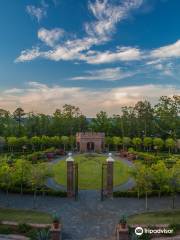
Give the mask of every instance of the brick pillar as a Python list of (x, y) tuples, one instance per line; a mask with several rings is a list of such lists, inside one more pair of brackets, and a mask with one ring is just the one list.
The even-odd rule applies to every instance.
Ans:
[(69, 156), (66, 161), (67, 163), (67, 197), (71, 198), (74, 197), (74, 159), (70, 156), (73, 154), (69, 153)]
[(112, 156), (110, 152), (108, 159), (107, 160), (107, 197), (113, 197), (113, 176), (114, 170), (113, 172), (114, 164), (114, 158), (113, 160)]

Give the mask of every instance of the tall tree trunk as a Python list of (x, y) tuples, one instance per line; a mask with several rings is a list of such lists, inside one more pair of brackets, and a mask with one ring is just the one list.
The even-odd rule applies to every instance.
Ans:
[(140, 192), (138, 187), (137, 196), (138, 194), (138, 199), (140, 199)]
[(33, 198), (33, 208), (36, 208), (36, 201), (37, 189), (35, 187)]
[(148, 210), (148, 194), (146, 190), (145, 197), (145, 209)]
[(7, 206), (9, 206), (9, 189), (7, 187), (6, 191), (7, 201)]
[(173, 193), (172, 200), (172, 209), (176, 208), (175, 207), (175, 193)]

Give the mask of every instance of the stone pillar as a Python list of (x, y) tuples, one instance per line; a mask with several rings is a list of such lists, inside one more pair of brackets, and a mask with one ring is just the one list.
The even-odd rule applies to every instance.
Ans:
[(62, 240), (62, 228), (60, 224), (60, 227), (57, 229), (56, 229), (52, 226), (50, 230), (50, 232), (51, 240)]
[(71, 198), (74, 197), (74, 159), (72, 158), (72, 154), (70, 153), (69, 152), (68, 157), (66, 160), (67, 164), (67, 197)]
[(107, 159), (107, 197), (113, 197), (113, 176), (114, 174), (113, 175), (114, 171), (113, 172), (114, 164), (114, 158), (113, 160), (112, 155), (113, 154), (109, 153), (109, 157)]

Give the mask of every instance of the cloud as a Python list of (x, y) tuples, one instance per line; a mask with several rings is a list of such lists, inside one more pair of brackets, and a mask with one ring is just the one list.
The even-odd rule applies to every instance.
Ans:
[(91, 12), (95, 18), (96, 20), (92, 22), (88, 23), (85, 24), (85, 30), (89, 36), (98, 38), (100, 42), (107, 41), (111, 36), (111, 35), (115, 30), (116, 24), (122, 20), (128, 17), (130, 11), (136, 8), (140, 7), (140, 6), (143, 2), (143, 0), (127, 0), (123, 2), (121, 3), (123, 4), (111, 4), (110, 1), (106, 0), (96, 0), (95, 2), (89, 1), (88, 7)]
[(71, 80), (95, 80), (110, 81), (114, 81), (130, 77), (131, 76), (135, 75), (135, 73), (129, 72), (125, 72), (118, 67), (116, 68), (109, 68), (97, 70), (91, 71), (87, 71), (85, 75), (81, 76), (79, 76), (71, 78)]
[(64, 30), (59, 28), (55, 28), (51, 30), (48, 30), (44, 28), (40, 28), (38, 32), (38, 38), (42, 41), (47, 45), (51, 47), (53, 47), (57, 42), (64, 34)]
[(47, 15), (46, 6), (41, 5), (43, 6), (41, 7), (37, 7), (33, 5), (27, 5), (26, 10), (29, 15), (37, 19), (38, 22)]
[[(105, 42), (110, 40), (110, 37), (114, 31), (117, 23), (124, 19), (128, 17), (131, 11), (132, 10), (139, 7), (143, 2), (143, 0), (127, 0), (120, 4), (112, 4), (111, 1), (105, 0), (95, 0), (95, 2), (89, 1), (88, 6), (89, 9), (95, 18), (95, 21), (90, 22), (85, 24), (85, 29), (86, 35), (82, 38), (70, 39), (65, 41), (60, 44), (62, 45), (56, 44), (59, 38), (63, 34), (63, 30), (57, 28), (50, 30), (43, 28), (38, 31), (38, 38), (44, 42), (49, 46), (53, 48), (48, 51), (41, 51), (41, 54), (37, 54), (37, 52), (30, 50), (25, 50), (20, 53), (23, 55), (18, 57), (18, 62), (22, 61), (27, 61), (32, 60), (40, 56), (48, 59), (57, 61), (62, 60), (80, 60), (89, 62), (93, 62), (93, 59), (88, 60), (88, 58), (92, 58), (92, 56), (87, 56), (87, 51), (89, 51), (93, 46), (102, 44)], [(37, 17), (38, 21), (46, 14), (46, 7), (42, 5), (42, 8), (37, 8), (34, 6), (27, 6), (27, 11), (32, 15)], [(127, 52), (131, 49), (127, 49), (123, 56), (123, 48), (118, 50), (116, 54), (121, 56), (116, 58), (126, 59), (125, 53), (137, 55), (129, 59), (137, 57), (138, 52), (134, 48), (134, 52)], [(31, 52), (31, 59), (24, 57), (24, 55), (29, 55)], [(99, 59), (101, 53), (97, 52)], [(109, 56), (113, 59), (115, 59), (115, 56)], [(108, 55), (108, 52), (103, 53)]]
[[(127, 105), (134, 105), (137, 101), (146, 99), (152, 102), (152, 103), (156, 103), (159, 97), (163, 95), (171, 96), (174, 94), (180, 94), (180, 89), (176, 88), (171, 85), (155, 85), (133, 86), (117, 88), (99, 89), (92, 89), (73, 87), (72, 88), (60, 86), (61, 85), (48, 86), (48, 85), (36, 82), (31, 82), (24, 88), (20, 89), (16, 92), (12, 91), (12, 88), (5, 91), (1, 91), (0, 107), (12, 111), (19, 105), (27, 111), (41, 112), (48, 114), (52, 114), (55, 109), (62, 107), (65, 103), (79, 106), (84, 114), (88, 116), (95, 116), (96, 113), (101, 110), (105, 110), (110, 114), (116, 114), (120, 113), (120, 107)], [(21, 91), (21, 94), (17, 93)]]
[(88, 63), (92, 64), (96, 64), (109, 63), (121, 61), (129, 61), (140, 60), (141, 58), (141, 52), (138, 48), (128, 47), (118, 47), (116, 51), (114, 52), (110, 51), (100, 52), (94, 52), (92, 51), (88, 53), (86, 59)]
[(40, 52), (38, 47), (33, 47), (35, 48), (24, 50), (22, 51), (20, 55), (15, 61), (16, 62), (22, 62), (29, 61), (33, 60), (37, 58), (41, 55), (41, 52)]
[(159, 48), (152, 51), (151, 50), (151, 55), (149, 55), (153, 58), (167, 59), (168, 58), (179, 58), (180, 56), (180, 40), (177, 40), (175, 43), (165, 46)]

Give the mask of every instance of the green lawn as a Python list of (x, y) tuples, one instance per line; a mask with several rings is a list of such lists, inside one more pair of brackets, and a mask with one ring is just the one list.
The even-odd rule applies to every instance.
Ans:
[[(78, 163), (79, 169), (79, 185), (80, 189), (100, 189), (101, 185), (102, 163), (106, 163), (106, 157), (102, 155), (98, 154), (92, 155), (85, 154), (81, 154), (74, 157), (76, 163)], [(127, 181), (129, 177), (129, 172), (128, 174), (129, 167), (122, 162), (120, 161), (115, 161), (114, 166), (114, 185), (119, 185)], [(66, 166), (66, 162), (65, 160), (60, 162), (53, 166), (54, 175), (55, 179), (56, 182), (61, 184), (66, 185), (66, 179), (67, 173)]]
[(176, 224), (180, 223), (180, 210), (175, 211), (171, 210), (173, 211), (165, 211), (153, 212), (140, 214), (131, 216), (128, 221), (128, 223), (133, 224), (174, 224), (172, 223)]
[(52, 216), (46, 213), (34, 211), (25, 210), (9, 209), (0, 208), (0, 221), (14, 221), (20, 223), (33, 223), (50, 224), (52, 221)]

